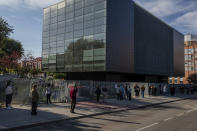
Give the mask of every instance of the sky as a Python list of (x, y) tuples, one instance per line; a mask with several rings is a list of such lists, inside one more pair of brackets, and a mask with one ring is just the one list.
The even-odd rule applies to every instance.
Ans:
[[(64, 0), (0, 0), (0, 17), (1, 17), (8, 21), (9, 25), (13, 26), (14, 32), (10, 37), (20, 41), (23, 45), (25, 52), (31, 52), (36, 57), (41, 56), (42, 44), (42, 20), (43, 8), (58, 2), (62, 1)], [(134, 0), (137, 4), (141, 6), (159, 18), (179, 31), (184, 34), (190, 33), (193, 34), (197, 34), (197, 0)]]

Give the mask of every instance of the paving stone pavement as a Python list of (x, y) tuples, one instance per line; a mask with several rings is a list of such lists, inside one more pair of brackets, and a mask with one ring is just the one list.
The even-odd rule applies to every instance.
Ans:
[(8, 110), (4, 108), (0, 108), (0, 130), (5, 130), (9, 129), (22, 128), (22, 127), (40, 124), (44, 124), (52, 122), (59, 121), (67, 119), (76, 119), (82, 117), (86, 117), (89, 115), (94, 115), (102, 113), (114, 112), (116, 111), (127, 110), (139, 107), (155, 104), (165, 102), (174, 101), (186, 98), (197, 97), (197, 95), (194, 95), (190, 96), (173, 97), (159, 96), (147, 96), (144, 98), (134, 98), (130, 101), (126, 100), (120, 101), (113, 99), (106, 99), (101, 101), (103, 102), (98, 103), (95, 101), (82, 101), (77, 103), (76, 110), (74, 114), (71, 114), (69, 108), (70, 110), (70, 103), (56, 103), (49, 105), (43, 104), (39, 104), (38, 111), (38, 115), (36, 116), (31, 116), (30, 113), (31, 106), (29, 105), (13, 105), (13, 109), (12, 110)]

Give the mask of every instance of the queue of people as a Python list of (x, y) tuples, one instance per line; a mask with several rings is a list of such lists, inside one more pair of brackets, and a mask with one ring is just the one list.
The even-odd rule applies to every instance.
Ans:
[[(161, 85), (156, 85), (158, 86), (152, 85), (147, 86), (143, 85), (139, 86), (140, 85), (136, 84), (133, 86), (135, 97), (140, 97), (144, 98), (146, 89), (147, 89), (148, 95), (152, 95), (155, 96), (159, 94), (162, 95), (169, 95), (174, 96), (177, 90), (174, 86), (168, 86), (167, 84)], [(121, 101), (122, 100), (126, 99), (130, 101), (132, 100), (132, 89), (131, 85), (127, 84), (115, 84), (115, 89), (117, 100)], [(37, 90), (37, 86), (35, 83), (32, 87), (31, 94), (32, 95), (31, 102), (32, 107), (31, 110), (31, 115), (37, 115), (37, 109), (39, 101), (39, 94)], [(68, 87), (69, 89), (70, 98), (71, 102), (70, 111), (73, 114), (76, 106), (77, 96), (78, 89), (77, 84), (73, 84), (73, 85)], [(6, 97), (6, 108), (8, 109), (12, 109), (11, 105), (12, 101), (13, 91), (13, 83), (10, 81), (8, 81), (6, 87), (5, 91)], [(46, 104), (51, 104), (51, 98), (53, 85), (48, 83), (46, 86)], [(104, 94), (107, 93), (107, 88), (102, 88), (98, 86), (97, 85), (95, 91), (96, 97), (96, 101), (99, 102), (100, 102), (100, 98), (101, 94), (105, 96)], [(180, 93), (189, 95), (194, 93), (195, 89), (194, 87), (187, 87), (182, 86), (178, 87)]]

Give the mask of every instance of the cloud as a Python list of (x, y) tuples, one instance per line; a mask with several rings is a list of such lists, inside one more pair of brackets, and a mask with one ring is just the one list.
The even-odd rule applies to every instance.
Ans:
[(134, 0), (135, 2), (150, 12), (154, 15), (162, 19), (168, 23), (170, 25), (183, 33), (190, 33), (197, 34), (197, 1), (195, 0)]
[(56, 3), (64, 0), (0, 0), (0, 6), (9, 6), (10, 8), (14, 8), (27, 7), (32, 9), (43, 8)]
[(0, 0), (0, 5), (3, 6), (13, 6), (14, 7), (19, 6), (19, 4), (23, 1), (21, 0)]
[(43, 8), (56, 3), (59, 2), (64, 1), (62, 0), (24, 0), (24, 4), (30, 7), (35, 8), (41, 8), (39, 7)]
[(197, 10), (193, 10), (193, 11), (188, 12), (180, 16), (174, 20), (171, 24), (171, 25), (175, 26), (175, 27), (180, 29), (185, 33), (192, 33), (190, 32), (197, 34)]
[(183, 13), (191, 10), (192, 9), (196, 8), (197, 2), (196, 2), (192, 0), (188, 0), (188, 2), (184, 0), (134, 0), (135, 2), (143, 7), (155, 15), (159, 17), (165, 17), (171, 15), (173, 15), (177, 13)]

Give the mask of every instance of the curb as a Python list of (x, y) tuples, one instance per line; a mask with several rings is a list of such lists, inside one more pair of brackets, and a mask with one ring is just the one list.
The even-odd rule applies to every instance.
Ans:
[(65, 120), (73, 120), (89, 117), (97, 116), (107, 114), (116, 113), (126, 111), (138, 109), (141, 109), (154, 106), (159, 105), (175, 102), (189, 99), (193, 98), (197, 98), (196, 95), (195, 97), (179, 98), (181, 99), (167, 101), (158, 103), (150, 104), (142, 106), (135, 107), (128, 109), (124, 109), (113, 111), (109, 111), (98, 113), (87, 115), (81, 116), (70, 118), (64, 118), (56, 120), (52, 120), (36, 123), (26, 125), (15, 127), (10, 128), (0, 129), (0, 131), (10, 131), (22, 129), (30, 128), (38, 126), (50, 124), (64, 121)]

